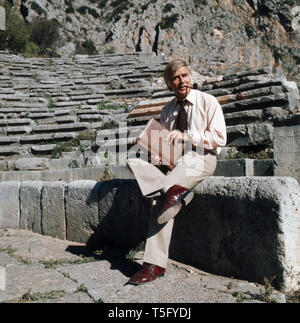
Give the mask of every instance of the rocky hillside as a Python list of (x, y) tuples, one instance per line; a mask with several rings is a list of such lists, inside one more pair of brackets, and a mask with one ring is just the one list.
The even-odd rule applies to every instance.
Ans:
[(242, 69), (246, 66), (254, 68), (265, 66), (283, 68), (290, 78), (300, 82), (300, 50), (299, 46), (300, 14), (300, 0), (198, 0), (186, 1), (174, 0), (170, 1), (160, 0), (73, 0), (36, 0), (8, 1), (22, 4), (22, 12), (28, 21), (32, 21), (33, 17), (37, 15), (43, 17), (59, 19), (61, 38), (56, 51), (61, 55), (70, 55), (81, 50), (84, 42), (91, 39), (99, 53), (130, 53), (135, 51), (154, 52), (159, 55), (164, 54), (167, 58), (184, 57), (199, 73), (222, 74), (225, 69)]

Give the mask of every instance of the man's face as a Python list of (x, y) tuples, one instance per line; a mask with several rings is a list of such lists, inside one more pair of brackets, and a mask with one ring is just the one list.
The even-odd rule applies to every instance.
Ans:
[(184, 66), (180, 68), (171, 76), (169, 87), (170, 86), (172, 90), (173, 91), (174, 91), (177, 98), (177, 99), (182, 100), (188, 95), (191, 89), (191, 76), (188, 68)]

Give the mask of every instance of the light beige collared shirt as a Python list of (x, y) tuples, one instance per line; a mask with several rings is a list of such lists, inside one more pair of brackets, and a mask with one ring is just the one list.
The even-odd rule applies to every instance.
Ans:
[[(226, 126), (222, 109), (219, 103), (215, 97), (209, 94), (197, 90), (191, 89), (190, 94), (186, 97), (184, 107), (187, 113), (188, 129), (187, 133), (192, 142), (193, 145), (203, 147), (204, 150), (212, 150), (216, 153), (219, 154), (221, 150), (226, 144), (227, 139), (226, 130)], [(174, 98), (162, 109), (161, 114), (160, 121), (167, 129), (172, 130), (176, 129), (176, 121), (180, 108), (176, 98)]]

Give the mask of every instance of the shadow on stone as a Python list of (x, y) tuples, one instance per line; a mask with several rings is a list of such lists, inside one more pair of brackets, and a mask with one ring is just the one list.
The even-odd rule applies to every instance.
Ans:
[(94, 229), (94, 233), (90, 236), (86, 244), (87, 249), (91, 252), (97, 250), (102, 250), (107, 257), (113, 258), (124, 257), (131, 249), (142, 250), (144, 246), (144, 242), (146, 238), (151, 209), (151, 200), (143, 197), (135, 180), (120, 180), (118, 179), (104, 182), (95, 186), (96, 193), (92, 190), (87, 202), (90, 203), (96, 199), (98, 200), (99, 220), (99, 225)]
[(280, 232), (278, 218), (279, 206), (276, 200), (268, 199), (264, 195), (262, 199), (257, 191), (255, 195), (249, 195), (242, 198), (224, 195), (221, 190), (215, 195), (208, 193), (197, 194), (189, 206), (176, 216), (170, 248), (170, 258), (188, 264), (205, 271), (215, 274), (264, 283), (264, 277), (270, 279), (275, 276), (274, 284), (278, 289), (282, 284), (282, 265), (279, 260), (283, 253), (282, 246), (278, 240), (276, 232)]
[(100, 255), (92, 251), (86, 246), (71, 245), (65, 250), (78, 256), (89, 257), (93, 258), (97, 261), (101, 261), (105, 260), (111, 263), (111, 270), (119, 270), (124, 276), (129, 277), (133, 276), (136, 272), (140, 270), (141, 265), (129, 259), (126, 259), (124, 253), (125, 250), (116, 248), (106, 248)]

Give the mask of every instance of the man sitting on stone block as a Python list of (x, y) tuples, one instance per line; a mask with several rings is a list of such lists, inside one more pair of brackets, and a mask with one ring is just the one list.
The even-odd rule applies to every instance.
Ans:
[(160, 169), (162, 165), (161, 158), (157, 156), (152, 156), (151, 160), (156, 162), (157, 166), (140, 158), (130, 158), (126, 161), (134, 174), (144, 197), (151, 197), (159, 195), (163, 195), (165, 202), (157, 218), (150, 219), (148, 237), (146, 243), (142, 269), (131, 278), (128, 283), (136, 285), (147, 283), (164, 274), (167, 266), (169, 248), (174, 219), (181, 209), (191, 201), (193, 194), (190, 190), (203, 180), (214, 173), (217, 161), (217, 155), (226, 143), (226, 127), (222, 109), (216, 98), (211, 95), (192, 89), (191, 75), (190, 70), (186, 63), (181, 60), (175, 60), (167, 65), (164, 72), (164, 78), (168, 88), (174, 92), (176, 96), (161, 110), (160, 123), (166, 127), (170, 132), (167, 139), (170, 143), (182, 141), (191, 148), (188, 152), (185, 148), (183, 156), (178, 159), (173, 170), (169, 171), (165, 174)]

